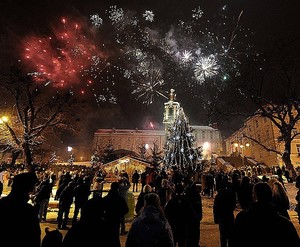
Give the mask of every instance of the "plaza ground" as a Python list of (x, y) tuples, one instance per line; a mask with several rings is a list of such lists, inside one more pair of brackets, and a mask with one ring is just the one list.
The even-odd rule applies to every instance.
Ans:
[[(219, 243), (219, 234), (218, 225), (214, 223), (213, 218), (213, 205), (214, 199), (206, 196), (202, 196), (203, 210), (203, 218), (201, 222), (200, 237), (200, 247), (216, 247), (220, 246)], [(296, 204), (295, 197), (296, 193), (296, 189), (294, 184), (286, 184), (287, 189), (290, 200), (291, 208), (289, 211), (290, 218), (297, 230), (300, 237), (300, 225), (298, 222), (297, 213), (293, 210)], [(42, 234), (42, 238), (45, 233), (45, 228), (48, 227), (51, 229), (55, 229), (57, 226), (56, 220), (57, 214), (57, 209), (53, 208), (48, 212), (47, 217), (47, 222), (41, 224)], [(123, 247), (125, 247), (126, 235), (120, 235), (121, 242)], [(128, 220), (126, 223), (126, 230), (129, 230), (132, 220)], [(135, 192), (133, 194), (136, 200), (139, 193)], [(64, 236), (68, 230), (60, 230)], [(72, 217), (73, 211), (73, 206), (70, 213), (70, 217)], [(108, 189), (109, 184), (107, 184), (105, 189)], [(238, 214), (239, 209), (234, 212)]]

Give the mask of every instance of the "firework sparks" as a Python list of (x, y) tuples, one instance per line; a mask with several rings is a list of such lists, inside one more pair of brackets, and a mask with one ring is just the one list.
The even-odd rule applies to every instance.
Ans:
[(208, 78), (215, 76), (219, 73), (219, 69), (220, 67), (217, 63), (217, 61), (214, 55), (210, 55), (206, 57), (199, 57), (195, 63), (194, 74), (196, 78), (195, 79), (201, 83), (203, 83), (207, 77)]
[(84, 35), (80, 25), (71, 21), (69, 23), (66, 18), (62, 18), (62, 25), (53, 30), (53, 35), (47, 38), (37, 37), (30, 37), (25, 40), (26, 47), (24, 56), (36, 71), (34, 75), (37, 81), (47, 81), (47, 84), (51, 83), (55, 86), (62, 86), (81, 83), (81, 75), (85, 68), (89, 67), (91, 63), (91, 60), (94, 54), (102, 54), (93, 43), (93, 42)]
[(132, 84), (135, 88), (132, 92), (132, 94), (138, 94), (137, 99), (144, 97), (143, 103), (146, 104), (152, 104), (153, 101), (155, 96), (161, 96), (167, 99), (167, 97), (162, 93), (162, 89), (161, 89), (164, 84), (164, 80), (161, 77), (161, 73), (159, 70), (155, 69), (150, 71), (149, 71), (146, 76), (142, 78), (140, 77), (138, 81), (136, 81), (132, 80)]
[(146, 18), (144, 19), (150, 22), (153, 22), (154, 20), (154, 15), (153, 11), (146, 10), (144, 14), (143, 13), (143, 17)]
[(39, 36), (27, 38), (24, 56), (34, 68), (32, 74), (37, 80), (44, 79), (45, 86), (71, 86), (75, 84), (82, 85), (81, 94), (87, 93), (87, 88), (91, 90), (98, 103), (103, 101), (115, 103), (114, 91), (122, 82), (131, 83), (137, 99), (143, 99), (143, 103), (151, 104), (156, 96), (164, 96), (163, 87), (188, 85), (192, 90), (193, 85), (201, 84), (205, 82), (209, 83), (210, 79), (219, 78), (221, 82), (225, 73), (229, 77), (238, 75), (238, 53), (236, 48), (238, 33), (241, 29), (239, 23), (242, 11), (233, 27), (225, 31), (227, 17), (219, 23), (203, 19), (203, 12), (200, 7), (192, 9), (192, 18), (179, 20), (177, 25), (172, 25), (166, 33), (160, 32), (160, 28), (155, 26), (154, 17), (158, 18), (152, 10), (147, 10), (141, 15), (136, 15), (135, 11), (120, 8), (115, 5), (105, 10), (100, 14), (93, 14), (89, 16), (89, 27), (83, 22), (75, 23), (63, 17), (60, 26), (54, 29), (52, 34), (47, 38)]
[(103, 23), (103, 19), (97, 14), (92, 15), (90, 17), (91, 22), (92, 20), (92, 25), (97, 26), (95, 27), (100, 27)]
[(113, 24), (114, 24), (118, 23), (122, 21), (124, 17), (124, 12), (122, 8), (117, 8), (117, 7), (115, 4), (114, 6), (110, 6), (110, 7), (109, 11), (108, 9), (109, 17), (111, 20)]
[(201, 10), (200, 5), (199, 7), (192, 10), (193, 14), (192, 13), (192, 18), (196, 19), (196, 20), (200, 19), (203, 15), (203, 11)]
[(194, 57), (192, 56), (192, 52), (190, 51), (185, 50), (182, 54), (181, 59), (182, 62), (184, 63), (188, 63), (192, 61), (193, 61)]

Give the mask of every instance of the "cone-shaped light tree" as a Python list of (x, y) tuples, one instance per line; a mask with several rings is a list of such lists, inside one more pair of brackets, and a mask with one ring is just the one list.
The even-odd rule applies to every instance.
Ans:
[(195, 136), (192, 133), (193, 129), (189, 125), (188, 120), (182, 108), (179, 108), (177, 112), (175, 120), (173, 124), (169, 127), (166, 139), (164, 159), (164, 164), (166, 168), (171, 168), (175, 167), (184, 173), (191, 173), (195, 171), (197, 167), (200, 162), (202, 154), (201, 152), (201, 148), (194, 147)]

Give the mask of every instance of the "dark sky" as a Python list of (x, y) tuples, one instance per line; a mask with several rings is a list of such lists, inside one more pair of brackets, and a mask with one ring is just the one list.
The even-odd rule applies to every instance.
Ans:
[[(213, 18), (225, 9), (228, 16), (237, 16), (243, 10), (241, 22), (242, 27), (249, 28), (253, 34), (249, 40), (257, 51), (262, 51), (268, 48), (272, 40), (287, 37), (300, 37), (300, 23), (299, 19), (300, 5), (300, 0), (235, 0), (229, 1), (215, 0), (128, 0), (111, 1), (107, 0), (74, 0), (1, 0), (0, 7), (0, 69), (5, 70), (7, 65), (14, 64), (20, 56), (19, 51), (21, 40), (30, 34), (48, 34), (52, 23), (62, 16), (88, 17), (90, 15), (116, 4), (119, 7), (131, 9), (141, 13), (146, 10), (154, 10), (157, 26), (168, 29), (171, 25), (191, 12), (195, 7), (200, 6), (206, 16)], [(87, 107), (87, 111), (81, 121), (83, 139), (90, 139), (97, 128), (108, 128), (113, 127), (122, 128), (150, 128), (149, 122), (151, 121), (161, 128), (163, 105), (166, 99), (162, 98), (149, 105), (142, 104), (131, 99), (125, 95), (121, 101), (122, 105), (96, 106), (90, 103)], [(198, 110), (193, 109), (196, 105), (189, 105), (185, 102), (186, 112), (196, 114)], [(190, 116), (195, 120), (192, 124), (207, 124), (206, 119), (201, 119), (200, 114), (199, 118)], [(177, 91), (178, 101), (182, 99), (185, 95)]]

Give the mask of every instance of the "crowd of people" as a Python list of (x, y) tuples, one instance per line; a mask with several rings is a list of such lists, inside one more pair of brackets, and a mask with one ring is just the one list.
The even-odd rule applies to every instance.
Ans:
[[(89, 168), (78, 168), (71, 170), (60, 170), (56, 172), (51, 169), (38, 170), (34, 173), (27, 172), (25, 168), (15, 171), (10, 185), (11, 189), (8, 195), (0, 199), (0, 209), (2, 213), (0, 228), (1, 240), (4, 246), (17, 246), (21, 245), (34, 247), (69, 246), (94, 246), (96, 242), (101, 246), (121, 247), (120, 235), (127, 235), (125, 247), (157, 247), (200, 247), (200, 224), (203, 218), (202, 197), (206, 196), (213, 201), (213, 210), (214, 223), (219, 225), (220, 241), (220, 247), (234, 246), (300, 246), (298, 233), (289, 216), (290, 203), (282, 177), (283, 173), (278, 170), (276, 177), (268, 178), (264, 175), (261, 179), (238, 170), (228, 172), (212, 170), (195, 174), (184, 174), (174, 167), (169, 171), (153, 171), (147, 170), (140, 174), (136, 171), (129, 175), (124, 171), (119, 172), (117, 181), (111, 182), (108, 193), (103, 194), (103, 184), (105, 180), (105, 173), (100, 169), (91, 171)], [(50, 232), (48, 228), (45, 236), (42, 240), (40, 223), (47, 220), (48, 205), (51, 196), (58, 202), (57, 223), (57, 230)], [(125, 228), (125, 215), (129, 213), (128, 194), (130, 190), (138, 194), (134, 208), (135, 216), (129, 228)], [(298, 191), (295, 197), (299, 208), (300, 188), (300, 175), (294, 181)], [(74, 204), (74, 212), (70, 219), (70, 206)], [(68, 230), (63, 238), (60, 230)], [(53, 195), (54, 185), (57, 189)], [(237, 207), (240, 211), (235, 215)]]

